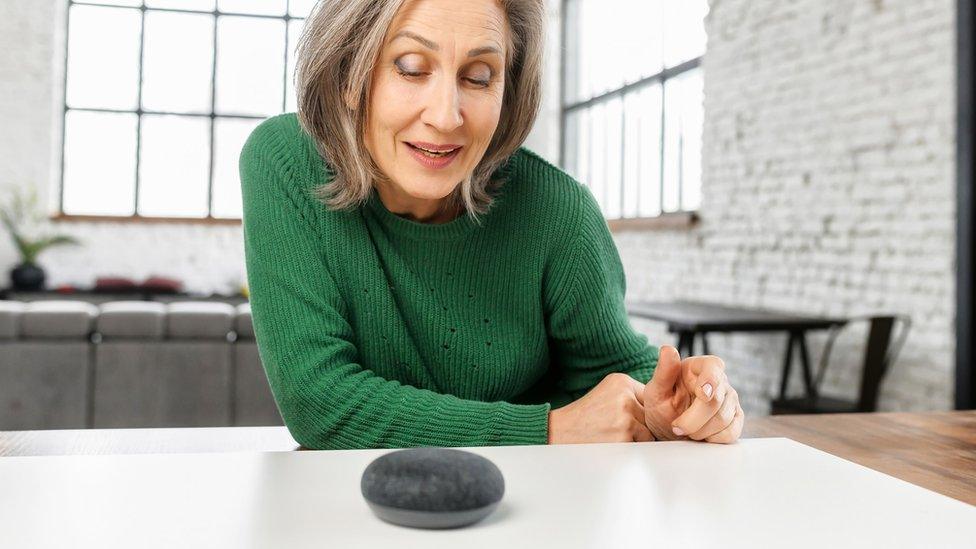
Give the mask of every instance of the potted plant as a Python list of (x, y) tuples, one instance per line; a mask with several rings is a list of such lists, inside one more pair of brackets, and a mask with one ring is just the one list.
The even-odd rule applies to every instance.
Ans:
[(33, 188), (26, 193), (11, 189), (8, 199), (0, 205), (0, 220), (9, 232), (20, 255), (21, 263), (15, 266), (10, 272), (11, 285), (14, 290), (29, 291), (44, 289), (45, 274), (42, 268), (36, 264), (36, 258), (43, 251), (54, 246), (68, 244), (79, 244), (78, 240), (68, 235), (50, 235), (31, 237), (26, 233), (43, 221), (43, 215), (38, 205), (37, 192)]

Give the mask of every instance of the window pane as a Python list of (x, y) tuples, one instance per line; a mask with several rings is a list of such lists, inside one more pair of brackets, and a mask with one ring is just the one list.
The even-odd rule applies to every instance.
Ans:
[[(657, 73), (662, 69), (661, 0), (570, 0), (566, 6), (566, 60), (566, 85), (564, 89), (564, 101), (572, 103), (581, 101)], [(628, 17), (620, 18), (619, 13), (626, 13)]]
[(239, 159), (241, 150), (251, 131), (262, 121), (257, 119), (223, 119), (217, 118), (215, 129), (215, 167), (212, 214), (216, 217), (240, 218), (242, 214), (242, 204), (239, 174)]
[(702, 145), (702, 136), (704, 119), (703, 94), (703, 74), (701, 70), (695, 70), (688, 73), (685, 77), (682, 110), (682, 152), (681, 156), (682, 174), (682, 185), (681, 206), (683, 210), (691, 210), (699, 208), (701, 201)]
[(639, 150), (641, 146), (639, 136), (641, 117), (648, 115), (640, 110), (641, 105), (639, 92), (629, 92), (624, 97), (624, 117), (623, 172), (623, 202), (621, 212), (621, 217), (637, 217), (639, 210), (639, 184), (641, 175), (639, 162), (642, 154), (646, 154)]
[(144, 115), (142, 123), (142, 129), (140, 167), (139, 214), (147, 216), (181, 216), (202, 217), (207, 215), (210, 143), (209, 139), (210, 119), (205, 117), (190, 117), (166, 115)]
[(218, 0), (218, 9), (222, 12), (264, 15), (285, 15), (285, 0)]
[(316, 0), (289, 0), (289, 14), (294, 17), (307, 17), (316, 3)]
[[(701, 135), (703, 114), (702, 73), (699, 68), (682, 74), (675, 78), (667, 81), (665, 91), (665, 150), (664, 207), (665, 211), (675, 211), (689, 203), (696, 206), (700, 200), (701, 146)], [(687, 195), (687, 200), (682, 200), (682, 195)]]
[(638, 129), (639, 179), (638, 196), (640, 216), (655, 216), (661, 214), (661, 181), (660, 177), (661, 161), (661, 87), (658, 83), (644, 88), (639, 92), (637, 121)]
[(581, 111), (573, 111), (565, 114), (561, 146), (561, 163), (560, 168), (576, 180), (581, 180), (578, 168), (578, 163), (577, 144), (581, 135)]
[(293, 20), (289, 22), (288, 31), (289, 36), (288, 41), (288, 60), (286, 82), (286, 104), (285, 111), (294, 113), (297, 109), (297, 99), (295, 93), (295, 84), (294, 79), (296, 63), (296, 48), (306, 20)]
[(146, 6), (150, 8), (163, 8), (178, 9), (198, 11), (213, 11), (215, 8), (215, 0), (146, 0)]
[(134, 208), (136, 141), (136, 115), (125, 113), (101, 113), (68, 110), (65, 117), (65, 130), (63, 200), (63, 212), (69, 214), (86, 215), (132, 215)]
[(665, 23), (664, 28), (664, 49), (665, 65), (671, 67), (703, 55), (706, 47), (706, 35), (704, 25), (704, 18), (708, 11), (707, 0), (677, 0), (664, 3), (662, 18)]
[(284, 57), (285, 25), (283, 20), (243, 17), (219, 17), (218, 24), (217, 96), (217, 110), (221, 113), (269, 116), (280, 113), (283, 105)]
[(598, 103), (589, 109), (591, 126), (590, 125), (591, 138), (589, 146), (589, 181), (586, 182), (600, 206), (601, 210), (605, 210), (607, 152), (606, 145), (606, 103)]
[(140, 0), (92, 0), (91, 3), (103, 4), (117, 6), (125, 6), (138, 7), (142, 4)]
[(615, 97), (607, 102), (605, 120), (607, 133), (605, 143), (606, 164), (605, 181), (605, 207), (603, 211), (608, 218), (617, 218), (621, 217), (622, 165), (622, 98)]
[[(610, 54), (623, 59), (624, 80), (629, 83), (659, 73), (663, 67), (662, 40), (662, 22), (669, 26), (672, 22), (663, 20), (661, 12), (662, 0), (628, 0), (622, 8), (628, 16), (618, 19), (619, 28), (615, 32), (619, 41), (618, 52)], [(682, 2), (687, 0), (667, 0), (662, 3)]]
[(69, 14), (68, 56), (66, 102), (70, 107), (81, 107), (123, 109), (135, 109), (137, 105), (138, 62), (140, 23), (140, 10), (72, 5)]
[(592, 117), (589, 110), (579, 111), (580, 121), (580, 130), (579, 137), (576, 143), (577, 150), (576, 151), (578, 180), (588, 186), (591, 179), (592, 170), (591, 168), (592, 130)]
[(145, 109), (179, 112), (209, 113), (211, 104), (211, 83), (213, 55), (213, 16), (150, 11), (146, 14), (144, 39), (143, 104)]

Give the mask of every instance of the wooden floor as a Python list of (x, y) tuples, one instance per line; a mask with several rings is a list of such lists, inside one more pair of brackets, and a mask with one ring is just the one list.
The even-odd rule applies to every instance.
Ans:
[(943, 412), (801, 415), (787, 415), (746, 418), (741, 438), (783, 436), (834, 455), (971, 504), (976, 506), (976, 410)]

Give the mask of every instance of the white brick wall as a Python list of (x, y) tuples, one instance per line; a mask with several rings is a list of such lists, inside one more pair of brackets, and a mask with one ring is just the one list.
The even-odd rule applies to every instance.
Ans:
[[(691, 231), (619, 233), (617, 241), (627, 272), (629, 299), (689, 298), (826, 315), (853, 315), (880, 312), (910, 313), (915, 324), (902, 355), (883, 385), (879, 405), (882, 410), (951, 409), (954, 341), (954, 2), (950, 0), (713, 0), (706, 26), (710, 37), (705, 62), (705, 109), (702, 223)], [(770, 395), (777, 393), (786, 335), (715, 335), (710, 340), (711, 352), (724, 358), (747, 413), (767, 414)], [(855, 398), (866, 332), (862, 329), (845, 335), (837, 342), (823, 392)], [(671, 341), (659, 323), (634, 321), (656, 341)], [(811, 338), (809, 346), (815, 362), (820, 356), (823, 334)], [(794, 365), (792, 390), (800, 391), (798, 366)]]
[[(882, 410), (951, 408), (953, 344), (954, 194), (954, 1), (942, 0), (714, 0), (708, 21), (709, 47), (705, 60), (706, 119), (701, 226), (689, 231), (621, 233), (616, 238), (627, 273), (629, 299), (693, 298), (822, 314), (856, 314), (883, 311), (910, 312), (916, 324), (899, 363), (884, 384), (880, 403)], [(64, 1), (60, 0), (5, 0), (0, 3), (0, 186), (32, 184), (50, 198), (58, 184)], [(114, 274), (141, 278), (153, 274), (181, 277), (193, 291), (225, 291), (243, 279), (243, 257), (239, 227), (73, 223), (56, 226), (87, 241), (85, 248), (54, 249), (41, 256), (52, 283), (90, 283), (96, 274)], [(748, 414), (765, 414), (769, 395), (777, 389), (785, 335), (711, 336), (712, 352), (724, 357)], [(864, 331), (848, 334), (840, 341), (825, 383), (826, 391), (854, 397)], [(553, 160), (557, 156), (558, 106), (554, 87), (559, 58), (552, 56), (540, 122), (526, 145)], [(0, 276), (4, 277), (16, 258), (5, 234), (0, 237)], [(656, 342), (672, 341), (660, 324), (634, 320)], [(551, 15), (550, 54), (557, 52), (557, 18)], [(816, 361), (823, 337), (812, 337), (810, 347)], [(559, 2), (549, 0), (554, 15)]]

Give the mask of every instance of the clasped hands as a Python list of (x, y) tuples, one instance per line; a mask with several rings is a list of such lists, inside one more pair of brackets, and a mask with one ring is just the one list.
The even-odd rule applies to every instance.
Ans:
[(646, 385), (624, 373), (610, 373), (583, 397), (561, 408), (549, 411), (549, 444), (600, 442), (636, 442), (689, 439), (717, 443), (733, 443), (740, 437), (744, 419), (737, 393), (728, 383), (724, 363), (720, 358), (711, 355), (693, 356), (681, 360), (678, 352), (673, 346), (661, 346), (658, 363), (651, 379)]

